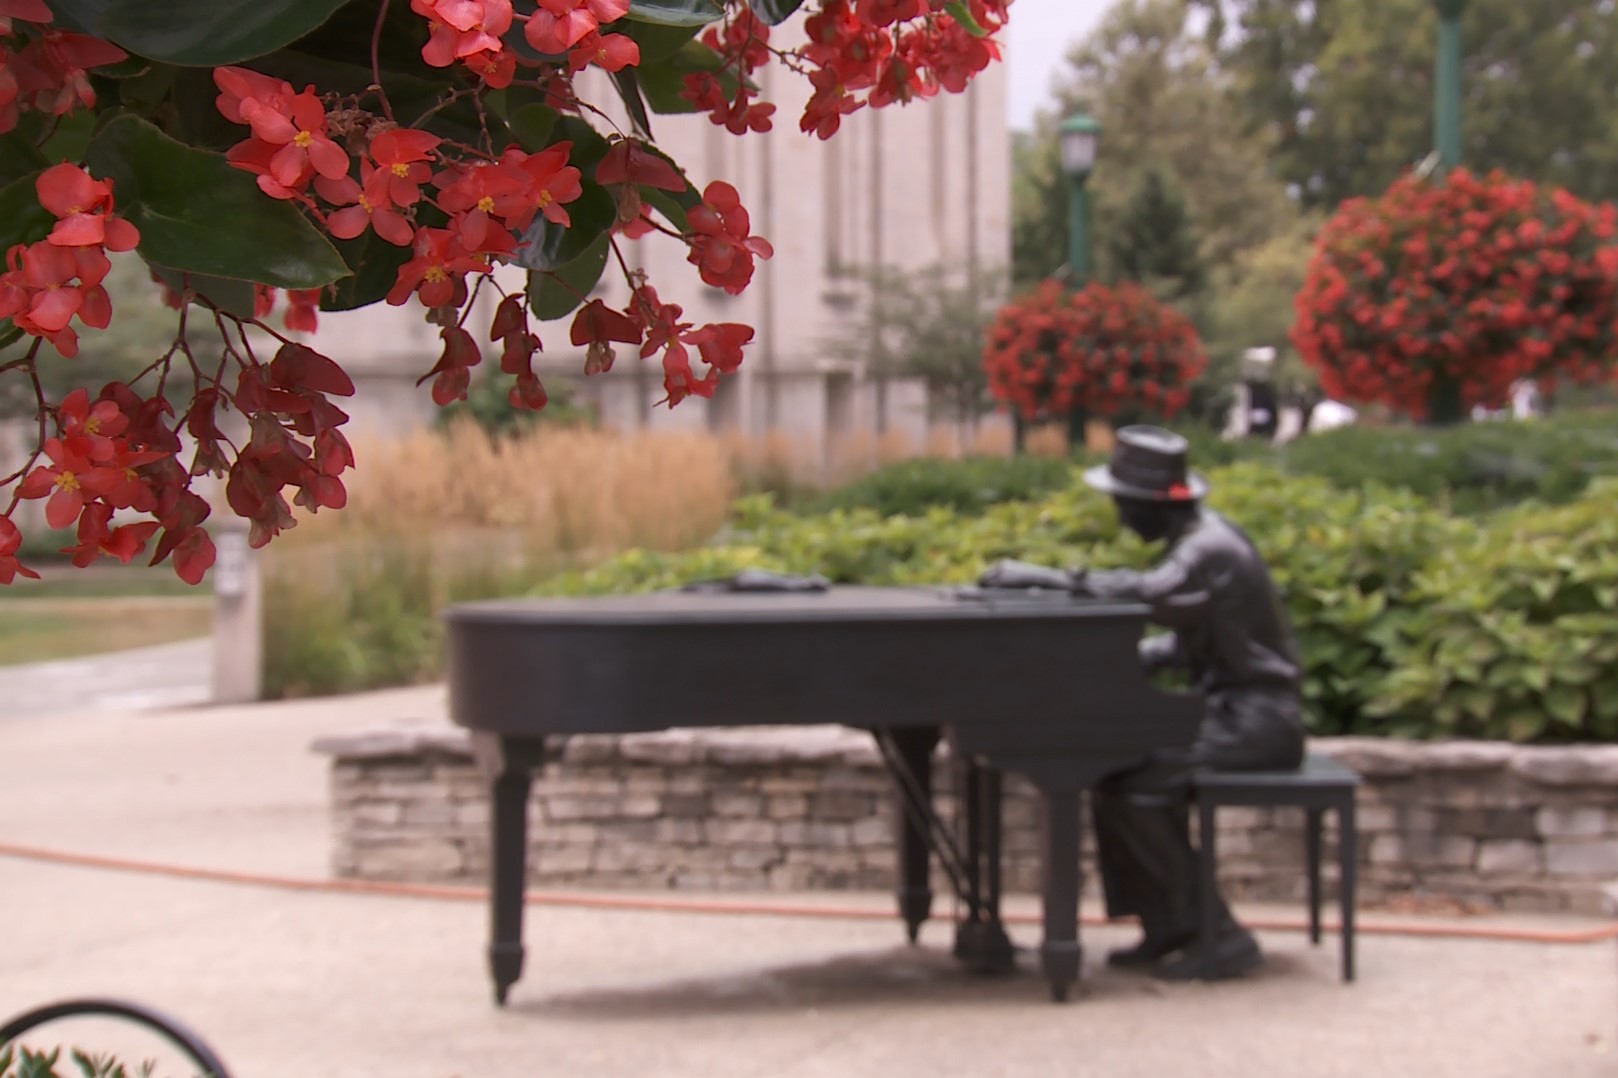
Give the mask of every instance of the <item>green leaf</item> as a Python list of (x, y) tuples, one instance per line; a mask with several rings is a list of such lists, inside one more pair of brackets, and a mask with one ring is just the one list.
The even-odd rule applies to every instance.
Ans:
[(1505, 718), (1503, 725), (1507, 738), (1511, 741), (1520, 743), (1532, 741), (1544, 731), (1546, 723), (1543, 713), (1532, 710), (1519, 710)]
[(399, 268), (410, 258), (410, 249), (389, 243), (368, 230), (354, 239), (333, 241), (351, 273), (323, 292), (319, 309), (331, 311), (351, 310), (368, 306), (381, 300), (397, 280)]
[(988, 31), (977, 22), (964, 0), (949, 0), (945, 5), (945, 10), (951, 17), (971, 34), (977, 37), (984, 37), (988, 35)]
[(723, 18), (723, 9), (713, 0), (631, 0), (627, 17), (631, 20), (674, 26), (702, 26)]
[(162, 64), (147, 64), (142, 72), (121, 82), (118, 88), (120, 103), (149, 112), (159, 104), (173, 89), (180, 69), (172, 65)]
[(17, 178), (0, 190), (0, 256), (15, 244), (36, 242), (44, 239), (50, 232), (57, 219), (39, 203), (35, 186), (38, 171)]
[(645, 102), (640, 89), (637, 76), (634, 67), (609, 73), (637, 133), (647, 140), (652, 138), (650, 123)]
[(640, 50), (640, 62), (638, 66), (642, 68), (664, 62), (676, 53), (700, 31), (702, 24), (668, 25), (646, 22), (634, 22), (626, 21), (620, 24), (624, 33), (637, 43)]
[(52, 162), (66, 161), (82, 161), (87, 146), (95, 130), (98, 118), (96, 114), (88, 110), (77, 110), (62, 118), (42, 147), (42, 152)]
[(529, 272), (527, 293), (529, 308), (537, 318), (544, 321), (563, 317), (585, 302), (591, 289), (596, 285), (608, 261), (609, 249), (609, 236), (603, 232), (578, 258), (552, 272)]
[(221, 155), (189, 147), (169, 137), (145, 120), (127, 113), (112, 120), (92, 140), (86, 159), (94, 175), (115, 179), (118, 210), (140, 229), (139, 253), (149, 262), (193, 274), (253, 281), (284, 288), (306, 289), (323, 286), (350, 272), (336, 250), (292, 204), (266, 197), (248, 173), (230, 166)]
[(48, 167), (51, 162), (38, 148), (36, 140), (42, 114), (31, 111), (20, 114), (18, 126), (0, 137), (0, 186), (6, 185), (25, 175), (31, 175)]
[(223, 311), (248, 320), (254, 316), (255, 297), (253, 285), (249, 281), (185, 273), (163, 266), (148, 262), (151, 269), (177, 294), (182, 294), (188, 290), (204, 298)]
[(55, 16), (54, 23), (62, 28), (88, 34), (99, 35), (102, 14), (110, 5), (110, 0), (47, 0), (47, 5)]
[(1583, 691), (1575, 687), (1564, 685), (1556, 685), (1543, 695), (1545, 706), (1551, 717), (1565, 726), (1576, 727), (1582, 722), (1585, 712), (1585, 695)]
[(578, 168), (587, 176), (593, 175), (593, 170), (605, 155), (609, 147), (605, 138), (586, 121), (577, 117), (565, 116), (557, 121), (551, 142), (566, 141), (572, 142), (572, 149), (569, 155), (569, 163)]
[(681, 114), (701, 111), (699, 107), (681, 96), (685, 75), (702, 71), (717, 73), (723, 94), (729, 99), (735, 99), (739, 84), (733, 68), (727, 67), (719, 53), (700, 41), (691, 40), (662, 62), (654, 65), (642, 65), (639, 75), (640, 87), (648, 107), (660, 114)]
[(583, 255), (615, 222), (617, 213), (616, 201), (600, 184), (585, 181), (580, 198), (566, 205), (572, 224), (565, 228), (542, 217), (537, 217), (524, 234), (514, 255), (516, 263), (532, 270), (556, 271)]
[(100, 33), (131, 52), (153, 59), (184, 66), (211, 67), (236, 63), (265, 55), (300, 39), (324, 23), (347, 0), (111, 0), (100, 19)]
[(770, 25), (777, 25), (783, 22), (801, 7), (803, 0), (750, 0), (751, 6), (758, 18)]
[[(0, 319), (0, 352), (22, 338), (23, 332), (13, 324), (10, 319)], [(0, 1074), (3, 1074), (3, 1068), (0, 1068)]]
[(556, 110), (540, 104), (529, 104), (517, 109), (511, 116), (508, 122), (513, 133), (524, 150), (531, 153), (539, 152), (552, 141), (551, 136), (559, 117)]

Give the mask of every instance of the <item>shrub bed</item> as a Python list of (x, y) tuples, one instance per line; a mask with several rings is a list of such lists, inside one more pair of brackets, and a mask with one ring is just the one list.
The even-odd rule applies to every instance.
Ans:
[(1579, 497), (1596, 478), (1618, 475), (1618, 418), (1611, 413), (1588, 413), (1522, 422), (1477, 423), (1442, 429), (1346, 427), (1296, 440), (1275, 454), (1290, 473), (1317, 475), (1345, 489), (1375, 483), (1401, 488), (1439, 502), (1458, 514), (1477, 515), (1515, 506), (1531, 498), (1558, 505)]
[[(1370, 483), (1346, 491), (1314, 476), (1287, 475), (1265, 464), (1250, 462), (1212, 471), (1210, 504), (1242, 524), (1268, 559), (1288, 604), (1304, 653), (1310, 724), (1315, 733), (1500, 738), (1523, 742), (1618, 738), (1618, 524), (1610, 510), (1618, 483), (1598, 484), (1560, 509), (1530, 508), (1500, 514), (1485, 525), (1447, 514), (1419, 495)], [(997, 503), (978, 513), (936, 506), (913, 515), (884, 515), (865, 506), (803, 517), (776, 510), (767, 499), (744, 500), (721, 544), (681, 553), (630, 552), (588, 569), (564, 574), (542, 587), (543, 594), (595, 594), (657, 590), (754, 566), (795, 573), (818, 572), (839, 583), (910, 584), (970, 582), (997, 557), (1018, 557), (1049, 564), (1145, 565), (1153, 552), (1117, 530), (1108, 500), (1072, 483), (1037, 500)]]

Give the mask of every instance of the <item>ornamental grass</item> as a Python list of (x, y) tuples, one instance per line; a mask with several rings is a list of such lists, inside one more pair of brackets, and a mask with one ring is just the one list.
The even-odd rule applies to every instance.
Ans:
[(442, 433), (422, 431), (400, 439), (356, 446), (358, 461), (343, 511), (300, 516), (299, 524), (262, 552), (265, 577), (265, 689), (269, 697), (337, 692), (430, 680), (441, 673), (442, 631), (436, 615), (449, 602), (523, 593), (565, 568), (591, 563), (627, 549), (682, 551), (716, 534), (738, 489), (725, 444), (706, 433), (612, 433), (576, 427), (537, 431), (514, 438), (494, 438), (469, 421)]

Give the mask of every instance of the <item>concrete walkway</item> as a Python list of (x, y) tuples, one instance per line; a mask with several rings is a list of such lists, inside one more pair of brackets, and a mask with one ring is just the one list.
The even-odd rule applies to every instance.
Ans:
[[(506, 1010), (491, 1006), (482, 958), (487, 915), (481, 903), (290, 891), (72, 867), (0, 855), (0, 922), (7, 930), (0, 970), (0, 1018), (64, 995), (114, 995), (166, 1009), (205, 1035), (238, 1077), (623, 1078), (840, 1078), (914, 1075), (1295, 1078), (1378, 1075), (1430, 1078), (1584, 1078), (1618, 1073), (1618, 958), (1613, 944), (1553, 945), (1366, 935), (1361, 942), (1361, 981), (1338, 984), (1333, 943), (1314, 950), (1299, 933), (1264, 933), (1270, 961), (1257, 977), (1225, 985), (1168, 986), (1096, 968), (1101, 951), (1130, 937), (1122, 926), (1086, 930), (1088, 980), (1076, 1002), (1055, 1007), (1033, 972), (987, 982), (962, 975), (947, 957), (948, 926), (930, 923), (918, 949), (903, 948), (897, 923), (795, 917), (702, 915), (531, 907), (529, 968)], [(92, 712), (53, 721), (0, 723), (0, 842), (209, 868), (324, 877), (329, 853), (324, 762), (306, 749), (313, 737), (443, 713), (441, 687), (297, 703), (126, 714)], [(159, 1053), (118, 1029), (98, 1043), (145, 1058)], [(50, 1037), (85, 1043), (105, 1026), (57, 1024)], [(1591, 921), (1518, 917), (1489, 923), (1585, 926)], [(834, 902), (888, 909), (887, 896), (834, 896)]]
[(202, 638), (74, 659), (0, 667), (0, 719), (22, 718), (101, 711), (140, 711), (207, 704), (212, 700), (213, 639)]

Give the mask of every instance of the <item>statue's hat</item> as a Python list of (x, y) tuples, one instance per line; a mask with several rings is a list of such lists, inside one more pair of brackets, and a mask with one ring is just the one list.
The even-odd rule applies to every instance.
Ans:
[(1084, 481), (1095, 489), (1122, 497), (1157, 502), (1199, 501), (1207, 492), (1209, 486), (1202, 475), (1187, 470), (1187, 442), (1182, 436), (1158, 427), (1135, 425), (1118, 429), (1110, 463), (1085, 470)]

